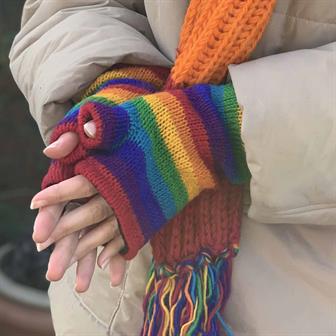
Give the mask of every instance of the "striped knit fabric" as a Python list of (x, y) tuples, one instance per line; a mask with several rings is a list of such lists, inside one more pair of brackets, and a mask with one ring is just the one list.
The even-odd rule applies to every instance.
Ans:
[[(78, 133), (82, 138), (86, 139), (82, 129), (78, 128), (77, 114), (79, 110), (86, 102), (91, 101), (108, 100), (111, 106), (116, 105), (138, 96), (155, 92), (161, 89), (167, 79), (169, 72), (168, 68), (156, 66), (137, 66), (118, 64), (108, 71), (99, 76), (89, 87), (85, 92), (81, 101), (73, 107), (55, 129), (50, 140), (51, 143), (57, 140), (61, 134), (69, 131)], [(48, 171), (42, 182), (42, 188), (52, 185), (74, 176), (74, 164), (80, 160), (87, 156), (87, 150), (80, 141), (74, 151), (64, 158), (58, 160), (52, 161)]]
[(222, 172), (234, 183), (243, 183), (250, 177), (246, 164), (244, 151), (240, 137), (240, 112), (232, 85), (196, 85), (191, 88), (161, 92), (138, 97), (116, 106), (106, 96), (98, 99), (94, 96), (87, 98), (80, 108), (72, 110), (59, 127), (63, 128), (65, 123), (76, 121), (78, 129), (82, 129), (85, 121), (92, 119), (97, 126), (97, 135), (93, 140), (80, 133), (81, 143), (86, 149), (90, 149), (90, 154), (75, 165), (75, 172), (88, 178), (115, 211), (127, 248), (126, 258), (133, 258), (141, 247), (165, 224), (179, 212), (202, 191), (214, 187), (217, 182), (217, 173)]

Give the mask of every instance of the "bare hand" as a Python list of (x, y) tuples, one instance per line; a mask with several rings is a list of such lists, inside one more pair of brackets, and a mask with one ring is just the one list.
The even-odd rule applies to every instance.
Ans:
[[(55, 247), (50, 259), (46, 276), (51, 281), (60, 280), (69, 266), (77, 262), (77, 271), (76, 290), (82, 292), (88, 289), (94, 270), (98, 246), (106, 244), (97, 261), (98, 265), (102, 268), (110, 267), (110, 275), (111, 285), (119, 285), (123, 278), (125, 270), (125, 261), (119, 254), (120, 249), (125, 245), (118, 229), (118, 224), (110, 208), (103, 198), (97, 194), (96, 190), (90, 182), (82, 176), (77, 176), (43, 190), (32, 199), (32, 208), (40, 208), (34, 227), (33, 239), (37, 243), (38, 249), (42, 250), (55, 242)], [(70, 132), (64, 134), (54, 143), (45, 149), (44, 153), (51, 158), (56, 159), (66, 156), (77, 146), (78, 138), (76, 134)], [(70, 200), (92, 197), (87, 203), (61, 216), (65, 205)], [(94, 136), (94, 125), (90, 126), (84, 129), (89, 136)]]

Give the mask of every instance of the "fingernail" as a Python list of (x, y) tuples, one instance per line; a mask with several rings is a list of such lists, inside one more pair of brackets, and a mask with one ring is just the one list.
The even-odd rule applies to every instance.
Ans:
[(31, 210), (34, 210), (45, 206), (46, 204), (47, 206), (47, 202), (43, 200), (34, 200), (34, 198), (31, 202), (30, 207)]
[(37, 243), (36, 246), (38, 252), (40, 252), (46, 249), (55, 242), (51, 241), (53, 240), (48, 240), (43, 243)]
[(45, 277), (47, 281), (51, 282), (47, 274), (46, 273)]
[(91, 138), (95, 138), (94, 137), (96, 133), (96, 127), (93, 121), (91, 121), (85, 124), (84, 125), (84, 131), (87, 136)]
[(43, 151), (43, 153), (49, 149), (52, 149), (58, 147), (60, 143), (60, 139), (57, 140), (46, 147)]
[(106, 269), (108, 265), (110, 260), (109, 261), (109, 257), (108, 259), (104, 260), (101, 265), (101, 269), (104, 270)]
[(36, 242), (36, 246), (37, 252), (40, 252), (44, 250), (44, 249), (42, 245), (43, 244), (37, 243)]
[(115, 288), (115, 287), (110, 281), (110, 287), (111, 289)]

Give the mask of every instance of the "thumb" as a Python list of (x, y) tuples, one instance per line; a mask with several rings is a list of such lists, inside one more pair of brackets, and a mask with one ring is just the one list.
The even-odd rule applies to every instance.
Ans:
[(52, 143), (43, 150), (43, 153), (48, 157), (52, 159), (60, 159), (66, 156), (72, 152), (78, 144), (79, 140), (79, 138), (77, 134), (73, 132), (67, 132), (63, 134), (56, 140), (56, 141)]
[(94, 121), (90, 120), (92, 121), (87, 122), (83, 127), (84, 127), (84, 133), (90, 138), (94, 138), (96, 134), (96, 127)]

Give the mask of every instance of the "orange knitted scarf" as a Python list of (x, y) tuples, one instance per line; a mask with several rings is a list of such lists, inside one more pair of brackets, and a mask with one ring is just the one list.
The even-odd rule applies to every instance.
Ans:
[[(154, 261), (149, 278), (144, 305), (145, 315), (142, 335), (217, 335), (220, 322), (226, 333), (230, 335), (230, 329), (219, 316), (229, 294), (232, 265), (231, 261), (238, 249), (241, 214), (242, 186), (230, 185), (223, 177), (216, 190), (206, 191), (194, 200), (153, 238), (151, 242), (153, 249)], [(199, 83), (219, 84), (223, 82), (227, 74), (228, 65), (240, 63), (247, 59), (260, 39), (273, 11), (276, 0), (191, 0), (185, 18), (180, 37), (176, 60), (165, 88), (184, 87)]]

